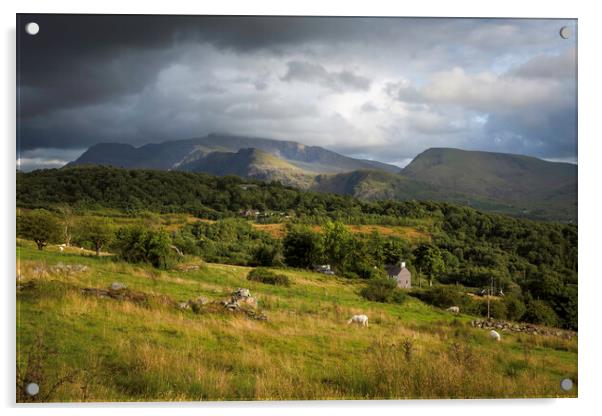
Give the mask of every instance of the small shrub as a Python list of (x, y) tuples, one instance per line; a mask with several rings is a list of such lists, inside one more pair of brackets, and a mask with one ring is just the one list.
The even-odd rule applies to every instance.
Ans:
[(361, 278), (359, 277), (361, 276), (352, 271), (344, 271), (339, 273), (341, 276), (342, 277), (353, 280)]
[(406, 295), (402, 290), (397, 287), (397, 282), (392, 279), (376, 279), (368, 282), (367, 286), (362, 289), (360, 293), (365, 299), (372, 301), (386, 303), (403, 303), (406, 299)]
[(262, 243), (254, 252), (252, 261), (253, 265), (272, 267), (275, 266), (284, 266), (284, 259), (282, 253), (282, 245), (277, 241), (271, 244), (266, 243)]
[(506, 306), (508, 318), (515, 321), (519, 321), (522, 318), (526, 311), (526, 306), (522, 299), (518, 296), (514, 295), (509, 295), (504, 298), (504, 302)]
[(189, 302), (188, 304), (193, 313), (199, 314), (203, 312), (202, 306), (200, 303), (194, 302)]
[(364, 279), (383, 279), (387, 277), (387, 275), (383, 270), (370, 265), (366, 263), (358, 263), (355, 268), (355, 273), (359, 278)]
[(475, 352), (472, 347), (471, 347), (465, 343), (455, 342), (449, 346), (447, 351), (449, 359), (455, 364), (466, 368), (471, 370), (477, 367), (477, 357)]
[[(491, 300), (489, 307), (489, 312), (491, 317), (495, 319), (507, 319), (508, 315), (507, 307), (505, 302), (497, 300)], [(479, 309), (479, 313), (483, 316), (487, 316), (487, 302), (481, 302)]]
[(262, 283), (287, 287), (291, 285), (290, 279), (285, 275), (281, 274), (277, 274), (265, 268), (260, 267), (250, 271), (247, 277), (248, 280)]
[(532, 300), (528, 303), (526, 311), (523, 317), (525, 321), (536, 324), (540, 324), (548, 326), (554, 326), (558, 324), (558, 316), (554, 311), (548, 304), (543, 301), (539, 300)]
[(453, 306), (459, 306), (463, 312), (472, 313), (475, 309), (475, 302), (466, 294), (454, 286), (437, 286), (427, 289), (414, 289), (410, 294), (418, 298), (428, 304), (443, 308), (447, 308)]
[(402, 340), (401, 347), (403, 351), (404, 355), (404, 356), (407, 362), (411, 362), (414, 352), (415, 349), (414, 342), (411, 338), (405, 338)]
[(517, 377), (528, 370), (529, 369), (529, 365), (528, 361), (524, 360), (514, 360), (516, 361), (511, 361), (507, 366), (505, 370), (507, 376), (512, 377)]

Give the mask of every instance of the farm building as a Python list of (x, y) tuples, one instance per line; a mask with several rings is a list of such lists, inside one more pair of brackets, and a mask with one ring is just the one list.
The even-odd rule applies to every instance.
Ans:
[(318, 265), (314, 266), (314, 268), (317, 272), (329, 275), (333, 275), (335, 274), (333, 270), (331, 268), (329, 264), (325, 264), (323, 265)]
[(405, 262), (401, 262), (394, 265), (390, 265), (385, 268), (389, 277), (395, 279), (397, 282), (397, 286), (401, 288), (411, 288), (411, 273), (406, 267)]

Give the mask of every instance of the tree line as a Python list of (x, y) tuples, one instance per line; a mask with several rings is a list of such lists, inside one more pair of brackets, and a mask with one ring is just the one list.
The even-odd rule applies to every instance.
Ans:
[[(54, 241), (66, 241), (69, 216), (64, 211), (72, 210), (81, 216), (97, 209), (114, 209), (137, 218), (143, 210), (191, 213), (200, 218), (219, 219), (213, 223), (199, 221), (172, 232), (148, 229), (135, 232), (114, 230), (110, 223), (80, 224), (77, 239), (95, 249), (107, 244), (132, 261), (147, 261), (162, 267), (178, 254), (173, 247), (186, 254), (201, 255), (206, 261), (255, 266), (272, 266), (311, 267), (316, 264), (329, 263), (337, 270), (337, 274), (351, 278), (378, 279), (383, 277), (385, 265), (404, 260), (413, 272), (415, 287), (419, 281), (425, 288), (440, 284), (459, 285), (477, 290), (487, 288), (505, 294), (503, 306), (495, 305), (497, 315), (543, 321), (577, 329), (577, 225), (533, 221), (477, 211), (471, 208), (447, 203), (424, 201), (381, 201), (367, 202), (336, 195), (311, 193), (285, 187), (278, 183), (253, 182), (236, 177), (217, 177), (201, 174), (89, 167), (17, 173), (17, 206), (47, 209), (43, 223), (56, 223)], [(374, 233), (366, 235), (351, 233), (344, 224), (412, 225), (428, 233), (432, 241), (415, 244), (401, 238)], [(240, 219), (240, 211), (246, 209), (288, 213), (290, 217), (284, 238), (277, 238), (253, 228), (249, 221)], [(45, 234), (24, 218), (18, 224), (19, 235)], [(100, 229), (113, 229), (109, 244), (101, 238), (94, 242), (92, 234), (101, 235)], [(317, 232), (310, 225), (320, 224), (323, 231)], [(39, 239), (39, 246), (44, 247), (45, 241)]]

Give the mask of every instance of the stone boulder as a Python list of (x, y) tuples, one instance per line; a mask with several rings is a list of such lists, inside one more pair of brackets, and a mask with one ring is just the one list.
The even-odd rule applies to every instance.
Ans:
[(257, 310), (258, 303), (256, 298), (252, 297), (249, 290), (245, 288), (239, 288), (230, 294), (230, 298), (218, 301), (209, 301), (202, 297), (192, 300), (192, 299), (185, 303), (181, 302), (176, 305), (180, 310), (189, 309), (196, 313), (218, 313), (223, 312), (246, 315), (248, 318), (263, 321), (267, 320), (267, 316)]
[(243, 288), (239, 288), (234, 292), (232, 294), (232, 299), (236, 300), (249, 298), (251, 296), (250, 293), (249, 289)]
[(239, 299), (237, 302), (242, 305), (245, 306), (251, 307), (252, 308), (256, 308), (257, 306), (257, 300), (253, 297), (252, 297), (248, 296), (250, 297)]
[(123, 284), (119, 282), (114, 282), (110, 285), (110, 289), (114, 291), (118, 291), (121, 290), (126, 289), (126, 285)]

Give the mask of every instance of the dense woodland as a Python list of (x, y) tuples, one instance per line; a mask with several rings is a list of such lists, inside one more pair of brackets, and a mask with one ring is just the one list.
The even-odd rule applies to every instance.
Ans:
[[(148, 213), (187, 213), (202, 219), (218, 220), (214, 222), (198, 221), (171, 232), (142, 226), (112, 227), (109, 219), (102, 223), (87, 220), (75, 226), (74, 241), (99, 251), (103, 247), (109, 247), (127, 261), (152, 263), (157, 267), (167, 267), (170, 262), (177, 260), (177, 253), (197, 255), (210, 262), (258, 266), (284, 266), (306, 268), (322, 263), (331, 263), (339, 276), (379, 283), (384, 275), (384, 266), (401, 260), (407, 261), (415, 277), (414, 285), (422, 285), (410, 294), (441, 307), (453, 302), (472, 312), (481, 313), (480, 304), (471, 301), (464, 293), (494, 287), (495, 292), (503, 291), (504, 296), (492, 306), (492, 316), (577, 329), (577, 226), (572, 224), (538, 222), (501, 215), (482, 213), (471, 208), (439, 202), (411, 201), (362, 201), (348, 197), (302, 191), (275, 183), (254, 182), (236, 177), (216, 177), (203, 174), (141, 170), (126, 170), (104, 167), (77, 167), (17, 174), (17, 206), (29, 209), (18, 220), (18, 235), (35, 240), (34, 235), (46, 235), (39, 248), (47, 243), (64, 241), (64, 206), (81, 215), (103, 212), (138, 218)], [(352, 234), (347, 224), (409, 225), (430, 235), (430, 242), (413, 242), (397, 237), (378, 234)], [(287, 223), (287, 232), (282, 239), (252, 228), (250, 220), (241, 218), (241, 213), (249, 208), (261, 213), (256, 221)], [(385, 301), (398, 301), (401, 296), (384, 296)], [(40, 230), (39, 223), (50, 224), (52, 229)], [(320, 232), (310, 225), (321, 225)], [(376, 284), (372, 284), (375, 291), (382, 289)]]

